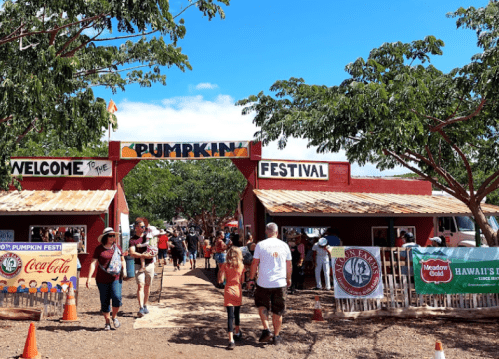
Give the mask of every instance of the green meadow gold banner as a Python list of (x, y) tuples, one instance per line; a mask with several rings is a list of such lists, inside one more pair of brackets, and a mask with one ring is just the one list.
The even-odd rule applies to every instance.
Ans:
[(189, 143), (176, 143), (172, 142), (166, 143), (150, 142), (120, 142), (121, 159), (190, 159), (223, 158), (245, 158), (249, 157), (249, 141), (228, 141), (226, 142), (211, 142)]
[(499, 293), (499, 248), (491, 248), (487, 247), (475, 248), (446, 248), (431, 247), (427, 248), (413, 248), (412, 253), (414, 269), (415, 289), (418, 294), (453, 294), (476, 293)]

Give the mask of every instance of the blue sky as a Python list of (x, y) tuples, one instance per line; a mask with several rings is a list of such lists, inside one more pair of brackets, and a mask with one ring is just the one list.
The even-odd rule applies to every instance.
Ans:
[[(447, 0), (429, 1), (414, 0), (394, 1), (333, 1), (232, 0), (230, 7), (225, 7), (226, 19), (207, 21), (194, 7), (183, 13), (188, 34), (179, 43), (193, 67), (192, 71), (182, 72), (176, 68), (164, 69), (167, 79), (167, 87), (157, 84), (148, 89), (134, 85), (114, 95), (106, 89), (95, 89), (95, 95), (117, 102), (119, 130), (111, 134), (112, 140), (149, 141), (176, 141), (241, 140), (252, 139), (257, 128), (252, 124), (252, 116), (241, 116), (241, 108), (233, 106), (236, 101), (263, 90), (268, 93), (269, 87), (277, 80), (301, 77), (309, 84), (337, 85), (347, 77), (343, 67), (359, 57), (367, 57), (370, 50), (386, 42), (402, 41), (407, 42), (433, 35), (445, 42), (444, 55), (432, 61), (435, 66), (444, 71), (466, 64), (472, 55), (478, 52), (475, 33), (469, 30), (456, 29), (455, 19), (446, 18), (446, 14), (460, 7), (485, 6), (489, 1), (451, 1)], [(279, 151), (274, 143), (264, 149), (264, 158), (308, 160), (346, 160), (343, 153), (319, 155), (314, 148), (307, 149), (305, 140), (297, 139), (290, 142), (285, 150)], [(372, 164), (361, 167), (352, 163), (352, 176), (384, 176), (409, 172), (402, 168), (381, 173)], [(170, 0), (174, 15), (188, 4), (185, 0)]]

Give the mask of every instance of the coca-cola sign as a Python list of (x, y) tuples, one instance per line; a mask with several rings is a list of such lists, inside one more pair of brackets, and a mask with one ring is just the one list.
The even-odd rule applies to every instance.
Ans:
[(25, 273), (29, 274), (32, 273), (40, 273), (67, 274), (70, 267), (69, 266), (71, 259), (67, 259), (59, 258), (51, 259), (47, 261), (39, 261), (35, 258), (33, 258), (27, 262), (24, 268)]
[(429, 259), (421, 262), (421, 280), (426, 283), (436, 283), (434, 284), (443, 283), (447, 283), (453, 280), (453, 275), (451, 267), (451, 260), (434, 259)]

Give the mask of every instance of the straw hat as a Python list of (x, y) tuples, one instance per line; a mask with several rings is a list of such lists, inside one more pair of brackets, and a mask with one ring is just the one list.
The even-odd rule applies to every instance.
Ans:
[(174, 229), (172, 227), (168, 227), (170, 228), (166, 229), (166, 232), (169, 234), (173, 235), (174, 233)]
[(115, 234), (117, 233), (112, 227), (109, 227), (105, 228), (102, 234), (98, 237), (98, 240), (101, 244), (102, 239), (105, 235), (113, 233)]
[(159, 233), (161, 235), (167, 234), (165, 233), (167, 232), (163, 229), (161, 229)]

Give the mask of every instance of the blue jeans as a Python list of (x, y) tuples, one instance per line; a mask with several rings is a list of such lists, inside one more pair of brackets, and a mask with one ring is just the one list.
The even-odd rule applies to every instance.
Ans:
[(122, 280), (116, 280), (111, 283), (96, 283), (100, 293), (101, 311), (103, 313), (109, 313), (111, 310), (110, 302), (112, 302), (112, 307), (121, 307), (122, 303), (122, 294), (121, 296), (122, 288)]
[(215, 260), (217, 264), (220, 264), (225, 263), (226, 258), (226, 254), (224, 253), (216, 253), (214, 257)]
[(189, 251), (189, 259), (192, 260), (196, 260), (197, 255), (197, 251)]

